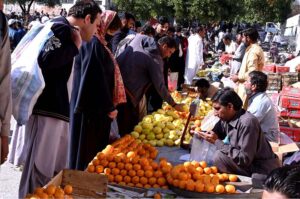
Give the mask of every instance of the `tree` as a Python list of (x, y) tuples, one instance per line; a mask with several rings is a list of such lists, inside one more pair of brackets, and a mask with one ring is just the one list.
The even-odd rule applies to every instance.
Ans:
[(59, 6), (60, 2), (59, 0), (8, 0), (9, 4), (10, 3), (16, 4), (15, 3), (19, 5), (22, 11), (22, 15), (24, 16), (29, 15), (30, 9), (34, 1), (35, 2), (42, 3), (50, 7), (52, 7), (58, 4)]

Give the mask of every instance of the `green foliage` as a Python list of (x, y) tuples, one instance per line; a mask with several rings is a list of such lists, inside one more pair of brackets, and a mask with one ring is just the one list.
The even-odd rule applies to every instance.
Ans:
[(8, 0), (9, 3), (15, 3), (19, 5), (22, 11), (23, 15), (27, 15), (29, 13), (31, 6), (34, 3), (32, 2), (36, 2), (44, 4), (50, 7), (55, 7), (53, 6), (58, 5), (60, 4), (60, 0)]
[(163, 16), (172, 17), (176, 17), (176, 21), (192, 21), (196, 20), (202, 23), (212, 22), (216, 22), (221, 20), (237, 22), (241, 21), (250, 22), (265, 22), (269, 21), (282, 22), (286, 20), (287, 16), (291, 11), (291, 3), (295, 0), (113, 0), (119, 11), (127, 11), (136, 15), (138, 19), (147, 20), (151, 17)]

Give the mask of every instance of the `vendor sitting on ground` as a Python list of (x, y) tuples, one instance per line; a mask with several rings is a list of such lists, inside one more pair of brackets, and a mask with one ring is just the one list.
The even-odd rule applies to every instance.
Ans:
[(208, 80), (204, 79), (201, 79), (197, 80), (195, 84), (196, 88), (196, 90), (199, 94), (200, 99), (205, 100), (208, 98), (210, 98), (210, 99), (217, 93), (218, 89), (218, 88), (213, 85), (210, 84)]
[(268, 86), (268, 78), (266, 74), (262, 72), (258, 71), (253, 71), (249, 73), (248, 80), (244, 83), (246, 91), (248, 98), (248, 106), (247, 110), (255, 116), (259, 121), (261, 128), (264, 133), (267, 140), (274, 142), (278, 142), (279, 130), (279, 125), (276, 110), (273, 103), (266, 93), (266, 90)]
[(220, 172), (233, 173), (246, 176), (251, 176), (253, 173), (266, 175), (280, 166), (278, 157), (274, 154), (270, 145), (261, 129), (259, 122), (256, 117), (242, 108), (243, 103), (239, 96), (231, 88), (225, 88), (218, 91), (212, 99), (215, 115), (219, 117), (220, 121), (215, 126), (212, 131), (206, 132), (195, 132), (202, 138), (215, 145), (217, 150), (213, 158), (215, 166), (219, 168)]

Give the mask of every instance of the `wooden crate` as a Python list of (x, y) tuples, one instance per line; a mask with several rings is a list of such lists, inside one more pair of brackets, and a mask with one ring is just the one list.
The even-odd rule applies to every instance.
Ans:
[(73, 192), (72, 194), (73, 198), (106, 198), (108, 179), (107, 181), (107, 177), (103, 174), (89, 173), (85, 171), (70, 170), (66, 169), (60, 172), (46, 185), (44, 186), (46, 187), (52, 184), (56, 186), (60, 186), (64, 187), (65, 185), (70, 184), (73, 188)]

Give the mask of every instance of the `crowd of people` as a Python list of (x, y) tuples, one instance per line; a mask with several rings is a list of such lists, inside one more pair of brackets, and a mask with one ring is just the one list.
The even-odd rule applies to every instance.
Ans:
[[(55, 174), (65, 168), (84, 170), (96, 154), (103, 149), (115, 138), (130, 133), (136, 124), (147, 114), (160, 109), (164, 100), (178, 111), (184, 111), (184, 105), (175, 103), (168, 90), (168, 75), (170, 71), (178, 73), (178, 90), (183, 89), (183, 85), (195, 85), (202, 101), (211, 98), (215, 115), (221, 119), (210, 132), (193, 132), (217, 147), (214, 159), (215, 164), (223, 172), (251, 176), (259, 174), (265, 177), (280, 166), (279, 160), (272, 150), (269, 141), (277, 142), (280, 133), (275, 108), (267, 94), (268, 76), (262, 72), (265, 60), (262, 48), (258, 45), (259, 35), (255, 28), (236, 28), (221, 23), (217, 26), (198, 26), (191, 29), (184, 29), (180, 26), (172, 27), (167, 17), (160, 17), (155, 24), (148, 22), (141, 26), (132, 13), (119, 13), (109, 10), (102, 11), (93, 0), (78, 0), (67, 13), (63, 9), (61, 16), (53, 18), (44, 15), (41, 22), (31, 25), (27, 32), (18, 20), (12, 18), (8, 20), (1, 10), (0, 15), (0, 41), (1, 45), (0, 58), (0, 98), (1, 102), (0, 113), (1, 163), (7, 160), (17, 166), (24, 165), (19, 190), (19, 197), (22, 198), (37, 187), (45, 185)], [(18, 44), (25, 34), (29, 37), (36, 33), (36, 27), (42, 27), (41, 34), (45, 34), (44, 43), (36, 57), (27, 57), (35, 60), (42, 74), (45, 85), (33, 106), (32, 113), (25, 124), (14, 129), (11, 150), (8, 154), (8, 137), (10, 129), (10, 118), (15, 107), (11, 98), (14, 87), (11, 86), (10, 77), (11, 66), (10, 52), (18, 54)], [(194, 81), (197, 71), (207, 68), (205, 61), (209, 50), (226, 54), (231, 62), (229, 79), (236, 85), (236, 89), (228, 88), (217, 88), (204, 79)], [(271, 175), (265, 183), (267, 192), (273, 192)], [(112, 126), (117, 126), (118, 130), (114, 132)], [(299, 175), (299, 169), (294, 169)]]

